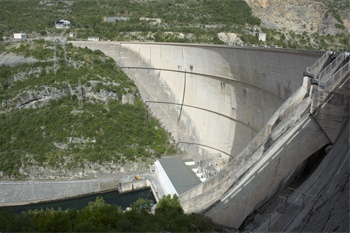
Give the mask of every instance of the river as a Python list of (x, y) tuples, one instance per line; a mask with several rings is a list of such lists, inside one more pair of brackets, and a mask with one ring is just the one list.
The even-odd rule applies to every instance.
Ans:
[(116, 190), (98, 194), (94, 194), (81, 197), (73, 198), (64, 200), (33, 204), (28, 205), (16, 206), (0, 207), (0, 211), (3, 210), (7, 210), (12, 209), (14, 212), (19, 213), (29, 210), (40, 209), (52, 208), (56, 210), (60, 208), (63, 210), (70, 209), (75, 209), (79, 210), (87, 206), (89, 202), (95, 201), (97, 197), (102, 197), (106, 203), (120, 206), (124, 211), (128, 207), (134, 202), (140, 198), (151, 200), (155, 205), (156, 201), (150, 189), (145, 189), (141, 190), (124, 194), (119, 194)]

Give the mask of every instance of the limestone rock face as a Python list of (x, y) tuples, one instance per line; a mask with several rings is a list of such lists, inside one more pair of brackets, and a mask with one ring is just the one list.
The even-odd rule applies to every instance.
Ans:
[[(328, 8), (319, 0), (278, 0), (246, 0), (246, 1), (252, 9), (255, 16), (259, 17), (262, 21), (263, 26), (271, 29), (286, 30), (291, 30), (297, 33), (302, 33), (305, 31), (309, 33), (315, 33), (335, 35), (336, 34), (347, 30), (338, 28), (335, 25), (339, 23), (334, 17)], [(348, 31), (350, 30), (349, 20), (346, 15), (341, 13), (342, 19)]]
[(241, 44), (243, 43), (241, 39), (236, 35), (238, 34), (233, 33), (229, 33), (221, 32), (217, 34), (219, 35), (218, 36), (220, 40), (229, 45), (237, 44)]
[(26, 57), (12, 53), (1, 53), (0, 56), (0, 66), (3, 65), (5, 65), (13, 67), (20, 64), (27, 63), (33, 63), (38, 61), (38, 60), (32, 57)]

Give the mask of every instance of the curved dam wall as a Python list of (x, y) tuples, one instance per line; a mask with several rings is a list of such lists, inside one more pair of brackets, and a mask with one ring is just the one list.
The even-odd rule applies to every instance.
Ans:
[(211, 159), (223, 159), (225, 164), (230, 159), (239, 154), (258, 133), (277, 109), (302, 83), (302, 73), (321, 56), (323, 52), (279, 50), (217, 46), (147, 43), (85, 42), (72, 42), (76, 46), (87, 47), (100, 50), (115, 59), (119, 66), (134, 80), (140, 91), (143, 99), (148, 105), (152, 113), (158, 118), (172, 135), (180, 148), (192, 154), (193, 159), (198, 160), (201, 155), (212, 157)]
[(310, 100), (308, 90), (302, 86), (303, 72), (321, 56), (322, 52), (279, 50), (217, 46), (141, 43), (96, 43), (74, 42), (74, 45), (100, 50), (115, 59), (119, 66), (134, 80), (150, 110), (164, 125), (173, 136), (179, 147), (185, 151), (197, 162), (204, 158), (212, 162), (219, 173), (180, 196), (180, 201), (186, 212), (203, 211), (217, 223), (237, 228), (255, 208), (274, 193), (282, 183), (286, 181), (307, 157), (330, 142), (316, 121), (309, 114)]

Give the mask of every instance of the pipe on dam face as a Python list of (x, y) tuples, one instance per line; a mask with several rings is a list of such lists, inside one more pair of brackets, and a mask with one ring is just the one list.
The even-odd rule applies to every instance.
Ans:
[[(281, 121), (280, 117), (287, 115), (292, 108), (302, 103), (306, 92), (299, 88), (302, 83), (302, 75), (307, 66), (311, 66), (323, 53), (317, 52), (242, 48), (219, 46), (195, 46), (175, 44), (129, 43), (91, 43), (74, 41), (74, 45), (99, 50), (112, 57), (124, 71), (135, 83), (139, 89), (143, 100), (147, 101), (180, 104), (152, 104), (148, 106), (150, 110), (163, 124), (166, 129), (172, 133), (176, 142), (184, 141), (198, 145), (197, 149), (190, 151), (195, 161), (199, 161), (202, 156), (219, 151), (223, 151), (222, 156), (229, 165), (216, 175), (198, 186), (180, 196), (185, 211), (198, 211), (203, 210), (219, 200), (223, 194), (230, 189), (237, 179), (245, 178), (248, 182), (252, 177), (245, 177), (231, 171), (241, 171), (255, 163), (260, 155), (259, 147), (272, 131), (276, 122)], [(238, 219), (230, 223), (228, 219), (223, 218), (224, 224), (238, 227), (252, 209), (252, 205), (260, 200), (253, 198), (254, 202), (244, 204), (239, 213), (229, 216)], [(214, 217), (215, 221), (220, 222), (220, 213), (226, 213), (224, 208), (233, 211), (227, 201), (233, 200), (232, 196), (240, 192), (238, 187), (220, 206), (210, 209), (207, 216)], [(304, 128), (311, 129), (315, 126), (315, 122), (300, 116), (298, 124), (308, 122)], [(328, 140), (320, 135), (319, 140), (323, 143)], [(292, 140), (295, 135), (290, 135), (286, 140)], [(280, 113), (276, 115), (275, 111), (282, 108)], [(249, 143), (256, 144), (247, 149)], [(315, 133), (319, 131), (309, 131)]]

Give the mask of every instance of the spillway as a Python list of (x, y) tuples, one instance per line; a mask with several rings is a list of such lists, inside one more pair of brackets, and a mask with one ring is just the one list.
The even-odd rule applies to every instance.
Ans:
[[(73, 41), (74, 46), (86, 47), (100, 50), (115, 60), (120, 68), (135, 82), (144, 101), (153, 115), (157, 117), (171, 134), (180, 149), (198, 163), (204, 160), (217, 171), (216, 175), (180, 196), (181, 204), (186, 212), (202, 212), (213, 219), (216, 223), (238, 228), (251, 212), (273, 194), (280, 185), (287, 180), (306, 158), (324, 146), (332, 142), (331, 137), (316, 120), (322, 117), (324, 122), (328, 122), (325, 112), (315, 117), (310, 112), (311, 103), (322, 113), (321, 102), (316, 104), (308, 97), (314, 94), (310, 89), (313, 78), (303, 87), (303, 74), (307, 67), (311, 67), (321, 57), (326, 57), (325, 52), (237, 47), (183, 44), (95, 42)], [(344, 123), (342, 119), (334, 121), (338, 128)], [(348, 105), (348, 96), (341, 104)], [(334, 134), (334, 139), (339, 134), (339, 128)], [(337, 112), (343, 114), (343, 109)]]

